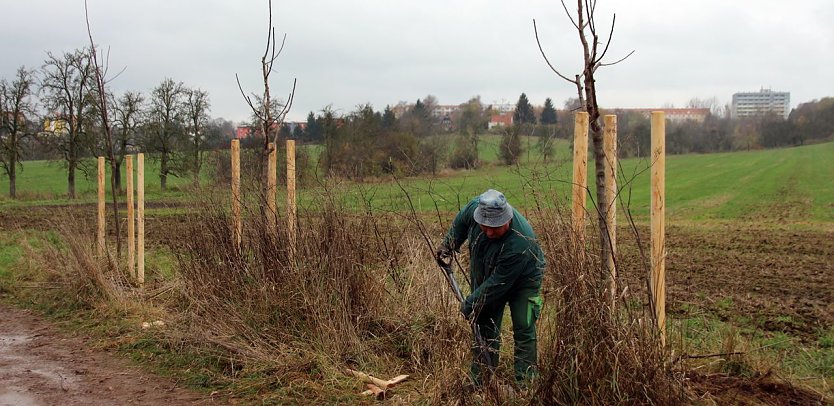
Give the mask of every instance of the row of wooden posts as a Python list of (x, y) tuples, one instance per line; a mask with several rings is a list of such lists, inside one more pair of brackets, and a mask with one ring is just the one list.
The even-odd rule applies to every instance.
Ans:
[[(144, 283), (144, 154), (140, 153), (136, 155), (137, 169), (136, 201), (134, 205), (133, 156), (129, 155), (125, 157), (128, 248), (128, 273), (141, 287)], [(231, 142), (232, 177), (231, 181), (232, 199), (232, 229), (233, 237), (239, 250), (242, 239), (240, 172), (240, 142), (236, 139)], [(295, 140), (288, 140), (286, 144), (287, 158), (287, 208), (289, 244), (293, 254), (296, 241), (296, 187)], [(105, 234), (105, 157), (98, 157), (98, 207), (97, 230), (97, 252), (100, 258), (106, 251)], [(268, 157), (267, 198), (267, 224), (277, 224), (277, 206), (275, 196), (277, 189), (277, 148), (271, 143)]]
[[(133, 161), (133, 155), (125, 156), (126, 182), (127, 223), (128, 241), (128, 273), (140, 286), (144, 284), (144, 273), (145, 267), (144, 254), (145, 250), (144, 237), (144, 154), (140, 153), (136, 157), (137, 168), (136, 201), (134, 206)], [(99, 258), (103, 256), (106, 248), (105, 239), (105, 157), (98, 157), (98, 207), (97, 230), (97, 251)]]
[[(650, 286), (657, 325), (660, 331), (662, 343), (665, 343), (665, 149), (665, 114), (661, 112), (651, 112), (651, 267)], [(128, 271), (141, 287), (144, 282), (144, 156), (140, 152), (137, 159), (136, 215), (134, 219), (133, 156), (125, 156), (128, 229)], [(607, 217), (603, 226), (608, 233), (611, 254), (604, 260), (611, 277), (612, 300), (616, 300), (617, 290), (617, 272), (615, 260), (616, 246), (617, 151), (617, 119), (615, 115), (605, 115), (604, 120), (605, 190), (604, 201), (599, 203), (606, 208)], [(572, 220), (575, 234), (583, 241), (586, 213), (589, 116), (585, 111), (575, 114)], [(234, 240), (239, 248), (242, 238), (240, 164), (240, 140), (231, 140), (231, 153), (232, 231)], [(296, 243), (296, 224), (297, 220), (295, 146), (294, 140), (288, 140), (286, 144), (287, 160), (287, 210), (289, 245), (293, 254)], [(276, 224), (277, 206), (275, 197), (277, 189), (277, 149), (275, 144), (270, 144), (267, 173), (267, 224)], [(103, 255), (105, 248), (105, 182), (104, 157), (98, 157), (98, 254)]]
[[(289, 246), (293, 256), (296, 245), (296, 226), (297, 222), (296, 191), (296, 148), (294, 140), (286, 140), (287, 186), (287, 215)], [(231, 181), (232, 203), (232, 227), (234, 240), (239, 248), (242, 240), (240, 161), (240, 141), (236, 139), (231, 141), (231, 167), (232, 177)], [(277, 149), (275, 143), (270, 143), (267, 168), (267, 187), (266, 200), (267, 208), (266, 212), (267, 224), (273, 225), (277, 224), (277, 204), (276, 200), (277, 184)]]
[[(653, 309), (662, 344), (665, 345), (666, 332), (665, 323), (666, 319), (665, 310), (666, 293), (665, 268), (665, 112), (651, 112), (651, 213), (650, 288), (653, 300)], [(605, 115), (603, 137), (605, 186), (604, 201), (599, 203), (601, 207), (607, 208), (604, 229), (608, 234), (611, 253), (604, 258), (611, 282), (612, 306), (617, 296), (616, 242), (617, 154), (617, 115)], [(583, 247), (586, 214), (587, 178), (587, 164), (589, 117), (587, 112), (578, 112), (575, 116), (572, 204), (572, 221), (574, 233)]]

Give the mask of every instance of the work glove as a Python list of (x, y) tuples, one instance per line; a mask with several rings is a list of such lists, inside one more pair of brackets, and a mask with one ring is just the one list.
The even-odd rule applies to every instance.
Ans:
[(436, 259), (441, 262), (446, 263), (448, 262), (448, 259), (452, 257), (453, 249), (449, 244), (444, 241), (439, 244), (436, 250)]

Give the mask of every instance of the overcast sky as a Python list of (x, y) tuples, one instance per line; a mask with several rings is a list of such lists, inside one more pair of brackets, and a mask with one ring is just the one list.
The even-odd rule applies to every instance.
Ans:
[[(285, 98), (295, 77), (298, 83), (290, 120), (304, 120), (309, 111), (319, 111), (327, 105), (344, 114), (368, 102), (378, 110), (401, 101), (413, 102), (431, 93), (442, 104), (459, 104), (478, 94), (485, 103), (515, 103), (523, 91), (535, 105), (550, 96), (558, 108), (576, 92), (572, 85), (555, 76), (544, 63), (535, 42), (532, 19), (537, 19), (542, 44), (554, 65), (569, 77), (580, 70), (582, 55), (576, 32), (556, 0), (427, 0), (413, 1), (391, 0), (274, 0), (275, 31), (288, 37), (271, 82), (272, 92)], [(617, 60), (632, 50), (636, 53), (619, 65), (601, 68), (597, 74), (599, 102), (602, 107), (684, 107), (691, 98), (715, 98), (727, 104), (734, 92), (767, 89), (791, 92), (791, 106), (834, 94), (834, 3), (830, 0), (599, 0), (597, 9), (598, 29), (608, 31), (613, 12), (618, 16), (608, 61)], [(267, 0), (88, 0), (95, 42), (110, 49), (111, 72), (125, 69), (111, 84), (116, 93), (134, 89), (148, 93), (166, 77), (209, 91), (212, 105), (211, 115), (237, 121), (250, 117), (234, 78), (237, 72), (246, 91), (262, 92), (259, 60), (263, 53), (267, 24)], [(49, 51), (57, 53), (88, 46), (82, 0), (0, 0), (0, 77), (11, 79), (18, 66), (40, 67)]]

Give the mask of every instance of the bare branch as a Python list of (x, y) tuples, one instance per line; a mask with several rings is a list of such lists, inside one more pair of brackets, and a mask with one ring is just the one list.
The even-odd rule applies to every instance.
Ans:
[(632, 50), (632, 51), (622, 58), (614, 62), (608, 63), (599, 63), (598, 66), (611, 66), (619, 63), (623, 61), (635, 53), (635, 50)]
[(270, 49), (270, 43), (274, 43), (274, 28), (272, 22), (272, 4), (271, 0), (268, 0), (268, 29), (267, 31), (268, 33), (265, 50), (262, 60), (266, 60), (268, 54)]
[(565, 80), (572, 83), (578, 83), (568, 78), (559, 72), (552, 64), (547, 57), (545, 53), (542, 48), (539, 38), (537, 30), (536, 21), (537, 20), (533, 19), (534, 31), (537, 44), (540, 51), (543, 57), (550, 69), (560, 77)]
[[(271, 61), (271, 62), (277, 59), (283, 51), (286, 39), (286, 32), (283, 37), (281, 45), (277, 52), (275, 54)], [(273, 44), (273, 48), (274, 50), (274, 46)]]
[(613, 34), (616, 21), (616, 12), (613, 17), (611, 27), (607, 41), (605, 46), (601, 54), (594, 62), (595, 63), (601, 62), (608, 50), (613, 37)]
[(561, 0), (561, 3), (566, 14), (569, 19), (574, 26), (577, 30), (580, 30), (580, 28), (576, 21), (573, 18), (564, 1), (565, 0)]
[(249, 106), (253, 111), (257, 110), (253, 104), (250, 97), (248, 96), (242, 88), (242, 86), (240, 82), (238, 74), (235, 74), (236, 80), (240, 91), (243, 97)]

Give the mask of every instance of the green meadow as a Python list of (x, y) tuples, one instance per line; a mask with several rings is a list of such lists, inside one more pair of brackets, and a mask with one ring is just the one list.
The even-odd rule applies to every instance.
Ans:
[[(834, 221), (834, 142), (792, 148), (698, 155), (669, 155), (666, 160), (667, 215), (672, 220), (725, 220), (780, 221), (795, 223)], [(409, 206), (404, 191), (418, 211), (453, 211), (472, 197), (491, 187), (503, 191), (511, 202), (522, 211), (536, 204), (552, 205), (556, 201), (567, 202), (571, 188), (572, 170), (570, 144), (562, 139), (556, 143), (554, 157), (547, 163), (543, 162), (534, 137), (521, 140), (525, 150), (519, 165), (508, 167), (498, 163), (499, 136), (483, 136), (480, 146), (481, 168), (474, 170), (443, 170), (435, 176), (369, 179), (362, 183), (342, 181), (327, 187), (337, 187), (347, 204), (384, 210), (403, 210)], [(27, 160), (19, 174), (17, 187), (20, 199), (15, 201), (8, 198), (8, 178), (0, 178), (0, 208), (44, 204), (66, 204), (66, 172), (59, 163)], [(620, 208), (626, 207), (638, 219), (648, 217), (650, 162), (642, 157), (621, 160), (618, 181)], [(190, 178), (168, 177), (169, 190), (163, 193), (159, 186), (158, 167), (152, 160), (146, 160), (146, 200), (176, 201), (191, 195)], [(95, 179), (86, 179), (80, 171), (77, 177), (78, 202), (92, 202), (95, 198)], [(315, 200), (323, 182), (312, 181), (300, 193), (299, 204), (303, 206)], [(593, 161), (589, 161), (589, 190), (594, 191)], [(596, 193), (588, 193), (588, 208), (592, 211)], [(209, 183), (208, 176), (203, 176), (203, 183)]]

